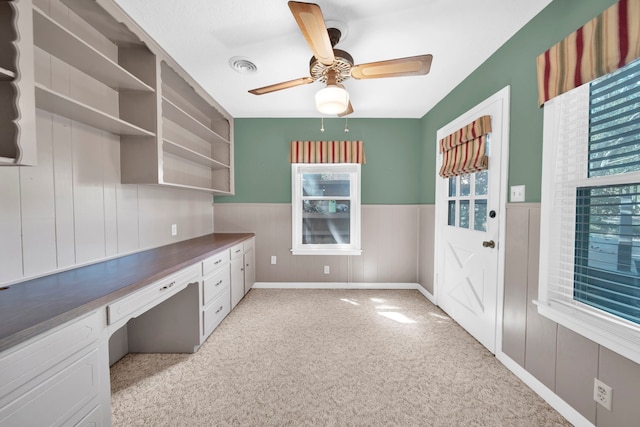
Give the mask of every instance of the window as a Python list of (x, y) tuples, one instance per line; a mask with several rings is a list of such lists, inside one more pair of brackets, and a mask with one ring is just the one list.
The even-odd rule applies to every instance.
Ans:
[(292, 249), (293, 255), (360, 255), (360, 164), (301, 164), (293, 163), (292, 168)]
[(484, 170), (478, 172), (457, 176), (449, 177), (448, 194), (447, 193), (448, 205), (448, 212), (447, 225), (454, 227), (469, 229), (486, 232), (488, 212), (487, 208), (488, 188), (488, 171)]
[(640, 59), (597, 80), (566, 93), (545, 104), (545, 118), (541, 239), (541, 272), (539, 312), (635, 361), (640, 362)]

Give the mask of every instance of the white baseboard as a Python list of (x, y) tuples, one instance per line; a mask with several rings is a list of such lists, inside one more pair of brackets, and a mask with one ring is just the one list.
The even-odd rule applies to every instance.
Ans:
[(273, 289), (397, 289), (424, 290), (418, 283), (360, 283), (338, 282), (256, 282), (252, 288)]
[(576, 427), (594, 427), (594, 425), (586, 418), (563, 400), (555, 393), (503, 352), (497, 351), (495, 357), (504, 365), (551, 406)]

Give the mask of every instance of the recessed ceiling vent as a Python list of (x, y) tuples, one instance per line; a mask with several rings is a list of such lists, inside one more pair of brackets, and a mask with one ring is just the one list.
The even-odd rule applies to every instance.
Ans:
[(257, 70), (257, 66), (252, 62), (246, 58), (242, 57), (235, 56), (229, 60), (229, 64), (231, 68), (239, 73), (244, 73), (242, 74), (251, 73), (255, 73)]

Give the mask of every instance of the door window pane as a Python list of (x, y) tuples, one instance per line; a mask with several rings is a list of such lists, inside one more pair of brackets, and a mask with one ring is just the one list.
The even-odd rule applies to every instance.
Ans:
[(474, 207), (474, 230), (481, 231), (487, 231), (487, 200), (475, 200)]
[(469, 196), (471, 193), (471, 178), (470, 174), (460, 175), (460, 196)]
[(461, 200), (460, 202), (459, 223), (459, 227), (462, 228), (469, 228), (469, 200)]
[(455, 226), (456, 214), (456, 203), (453, 199), (448, 202), (448, 225), (453, 226)]
[(449, 197), (453, 197), (456, 196), (456, 183), (457, 177), (453, 176), (455, 177), (449, 177)]
[(475, 195), (488, 195), (488, 171), (484, 171), (476, 172), (475, 175)]

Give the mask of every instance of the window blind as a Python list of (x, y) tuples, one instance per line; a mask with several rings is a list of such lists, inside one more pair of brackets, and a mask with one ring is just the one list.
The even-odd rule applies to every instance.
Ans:
[(640, 74), (624, 69), (611, 78), (606, 77), (568, 92), (545, 103), (544, 118), (543, 173), (539, 299), (537, 303), (541, 314), (635, 361), (640, 363), (640, 257), (640, 167), (638, 160), (639, 106), (636, 81), (640, 80)]
[(589, 163), (589, 177), (611, 175), (640, 170), (640, 61), (636, 61), (624, 68), (618, 70), (592, 83), (590, 90)]

